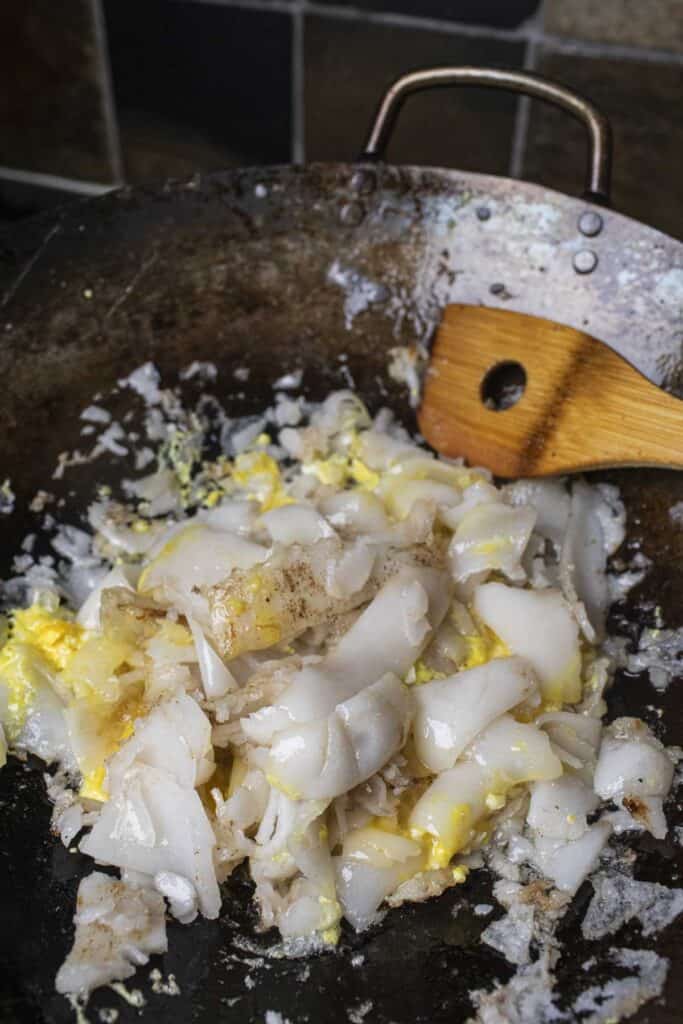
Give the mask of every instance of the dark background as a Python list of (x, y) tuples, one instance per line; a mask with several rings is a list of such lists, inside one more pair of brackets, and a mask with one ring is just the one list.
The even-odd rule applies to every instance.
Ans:
[[(464, 62), (529, 68), (564, 81), (591, 96), (612, 118), (615, 131), (614, 206), (679, 238), (683, 235), (683, 0), (357, 0), (353, 3), (291, 0), (4, 0), (0, 17), (0, 218), (17, 218), (73, 194), (92, 194), (122, 183), (147, 181), (239, 164), (352, 159), (358, 154), (379, 94), (399, 74), (418, 67)], [(470, 91), (417, 96), (406, 107), (388, 156), (396, 161), (450, 166), (526, 178), (572, 193), (580, 188), (584, 155), (581, 129), (553, 110), (497, 93)]]

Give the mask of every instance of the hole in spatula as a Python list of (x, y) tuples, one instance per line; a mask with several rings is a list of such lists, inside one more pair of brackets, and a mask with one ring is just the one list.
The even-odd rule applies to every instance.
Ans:
[(503, 411), (516, 405), (523, 395), (527, 380), (525, 369), (520, 363), (513, 361), (504, 361), (497, 364), (486, 373), (481, 385), (481, 399), (485, 406), (494, 411)]

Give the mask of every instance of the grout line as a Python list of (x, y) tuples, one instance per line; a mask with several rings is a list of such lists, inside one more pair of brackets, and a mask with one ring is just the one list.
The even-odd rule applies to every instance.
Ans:
[[(247, 9), (271, 12), (292, 14), (295, 5), (289, 0), (190, 0), (190, 2), (200, 4), (231, 7), (239, 9)], [(172, 0), (172, 2), (187, 2), (187, 0)]]
[(102, 184), (89, 181), (67, 178), (55, 175), (2, 166), (0, 166), (0, 180), (47, 188), (52, 188), (87, 196), (95, 196), (102, 195), (117, 188), (119, 183)]
[(581, 40), (570, 39), (547, 33), (541, 33), (538, 39), (533, 41), (542, 43), (546, 48), (563, 54), (581, 56), (591, 58), (614, 59), (626, 61), (637, 61), (670, 65), (675, 66), (683, 66), (683, 54), (655, 48), (649, 49), (644, 47), (628, 46), (612, 43), (598, 43)]
[(291, 68), (292, 90), (291, 102), (292, 124), (291, 159), (294, 164), (305, 164), (305, 107), (304, 84), (304, 14), (302, 5), (298, 4), (292, 12), (292, 31)]
[(97, 57), (98, 76), (100, 81), (107, 145), (111, 170), (114, 181), (118, 184), (123, 184), (125, 179), (122, 151), (115, 100), (105, 21), (101, 0), (91, 0), (91, 7)]
[[(519, 98), (515, 122), (508, 173), (509, 177), (519, 179), (523, 178), (524, 163), (532, 99), (526, 95)], [(534, 71), (537, 63), (537, 44), (531, 39), (526, 46), (523, 68), (528, 71)]]
[(355, 21), (360, 23), (385, 25), (416, 30), (437, 31), (441, 33), (466, 37), (495, 39), (513, 42), (525, 41), (544, 46), (559, 52), (578, 56), (635, 60), (679, 66), (683, 64), (683, 54), (672, 51), (604, 42), (599, 43), (562, 37), (544, 31), (538, 14), (514, 28), (505, 29), (450, 20), (359, 9), (354, 7), (319, 3), (314, 0), (243, 0), (190, 0), (193, 2), (264, 11), (291, 13), (295, 10), (333, 20)]
[(501, 39), (511, 41), (526, 40), (526, 29), (524, 23), (513, 29), (501, 29), (493, 26), (477, 25), (451, 20), (368, 10), (351, 7), (317, 3), (313, 0), (301, 0), (306, 13), (337, 20), (354, 21), (371, 24), (385, 24), (390, 26), (440, 32), (440, 33), (477, 38)]

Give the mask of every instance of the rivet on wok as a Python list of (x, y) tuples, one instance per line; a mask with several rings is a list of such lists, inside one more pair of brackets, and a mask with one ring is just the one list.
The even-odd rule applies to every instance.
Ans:
[(598, 264), (598, 258), (595, 252), (591, 250), (579, 250), (574, 254), (573, 261), (573, 266), (576, 272), (580, 274), (587, 274), (592, 272)]
[(365, 195), (372, 193), (377, 186), (377, 179), (376, 174), (372, 171), (364, 169), (354, 172), (350, 182), (351, 189), (358, 194)]
[(578, 225), (579, 231), (585, 236), (592, 237), (598, 235), (601, 231), (603, 227), (603, 220), (600, 214), (594, 211), (586, 211), (579, 216)]
[(341, 223), (347, 226), (356, 226), (360, 224), (364, 218), (365, 212), (361, 203), (353, 201), (344, 204), (341, 209), (340, 214)]
[(477, 207), (476, 214), (478, 219), (483, 222), (488, 220), (491, 216), (491, 212), (489, 208), (484, 206)]

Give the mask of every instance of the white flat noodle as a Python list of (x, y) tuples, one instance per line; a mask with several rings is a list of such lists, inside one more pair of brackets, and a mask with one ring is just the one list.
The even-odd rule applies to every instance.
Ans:
[(479, 765), (489, 776), (507, 788), (522, 782), (554, 779), (562, 774), (562, 764), (552, 751), (547, 735), (533, 725), (517, 722), (511, 715), (503, 715), (478, 736), (468, 749), (467, 756)]
[(522, 782), (557, 778), (562, 772), (562, 764), (552, 752), (547, 736), (533, 726), (516, 722), (511, 716), (503, 715), (485, 730), (466, 751), (467, 760), (438, 775), (414, 807), (410, 817), (410, 828), (433, 837), (435, 844), (432, 866), (445, 866), (454, 853), (468, 845), (474, 837), (477, 824), (486, 812), (504, 806), (507, 790)]
[(415, 806), (409, 820), (410, 828), (433, 837), (439, 843), (442, 853), (439, 864), (429, 866), (445, 866), (453, 854), (466, 845), (472, 837), (474, 827), (486, 812), (486, 797), (490, 781), (487, 773), (474, 763), (458, 763), (451, 769), (437, 776)]
[(243, 831), (258, 823), (263, 818), (270, 793), (270, 788), (262, 771), (258, 769), (254, 769), (247, 772), (241, 783), (220, 807), (218, 819), (227, 821)]
[[(605, 572), (607, 555), (605, 539), (598, 510), (603, 503), (599, 491), (579, 479), (573, 483), (569, 518), (562, 545), (560, 558), (559, 577), (565, 597), (573, 605), (580, 601), (585, 609), (590, 625), (597, 635), (601, 635), (604, 627), (604, 617), (608, 602), (608, 588)], [(594, 641), (589, 629), (588, 640)]]
[(461, 502), (453, 507), (441, 508), (440, 517), (449, 528), (456, 531), (461, 521), (465, 518), (477, 507), (488, 504), (500, 505), (503, 500), (503, 495), (496, 487), (486, 480), (477, 480), (464, 489)]
[(644, 722), (638, 719), (623, 718), (615, 720), (605, 732), (595, 770), (594, 785), (595, 791), (603, 798), (620, 803), (632, 816), (640, 827), (645, 827), (657, 838), (665, 838), (667, 828), (662, 811), (662, 800), (669, 792), (673, 778), (674, 767), (663, 746), (652, 734)]
[(368, 607), (342, 638), (336, 648), (317, 666), (305, 668), (298, 672), (274, 705), (250, 716), (243, 724), (246, 734), (258, 742), (268, 742), (275, 732), (286, 728), (293, 722), (306, 722), (327, 716), (336, 706), (390, 672), (402, 679), (422, 651), (433, 630), (438, 627), (445, 615), (449, 600), (449, 583), (446, 575), (433, 569), (403, 569), (385, 584)]
[(372, 429), (363, 432), (359, 442), (359, 456), (372, 470), (385, 471), (398, 464), (404, 464), (406, 460), (412, 457), (428, 458), (427, 453), (414, 444), (400, 439), (395, 439)]
[(277, 914), (277, 924), (283, 937), (303, 937), (337, 927), (341, 916), (341, 908), (337, 898), (333, 864), (322, 817), (315, 817), (306, 828), (297, 828), (287, 843), (288, 850), (302, 877), (296, 879), (289, 891), (285, 907)]
[(537, 690), (537, 682), (529, 664), (520, 658), (501, 658), (441, 680), (435, 680), (415, 688), (416, 712), (413, 731), (416, 752), (423, 763), (434, 772), (442, 771), (453, 766), (456, 760), (477, 734), (497, 717), (532, 696)]
[(390, 674), (339, 705), (327, 718), (294, 726), (275, 735), (266, 772), (270, 780), (290, 795), (312, 799), (333, 798), (357, 786), (379, 770), (402, 746), (410, 722), (412, 702), (407, 687), (395, 676)]
[(536, 517), (535, 511), (528, 506), (513, 508), (503, 504), (486, 503), (473, 508), (460, 520), (449, 547), (450, 564), (456, 582), (462, 582), (472, 575), (484, 572), (499, 571), (512, 581), (523, 581), (526, 575), (521, 565), (521, 560), (532, 532)]
[(198, 897), (195, 887), (189, 879), (170, 871), (160, 871), (154, 878), (154, 886), (157, 891), (168, 900), (170, 912), (176, 919), (185, 924), (190, 923), (198, 916)]
[(107, 784), (110, 794), (116, 794), (124, 786), (125, 774), (134, 762), (159, 768), (169, 773), (180, 785), (192, 788), (204, 781), (205, 767), (204, 762), (212, 757), (211, 726), (209, 720), (194, 699), (182, 692), (156, 706), (146, 717), (137, 720), (133, 734), (110, 759), (107, 768)]
[(233, 534), (202, 524), (193, 524), (175, 535), (147, 567), (140, 579), (139, 588), (142, 593), (181, 603), (201, 622), (206, 621), (207, 611), (206, 599), (196, 592), (201, 588), (211, 587), (227, 577), (234, 568), (247, 569), (264, 560), (267, 555), (267, 549)]
[(201, 627), (190, 617), (188, 621), (193, 637), (203, 686), (205, 694), (208, 699), (214, 699), (222, 697), (227, 693), (236, 689), (238, 685), (234, 677), (207, 639)]
[(355, 551), (360, 557), (357, 569), (361, 578), (354, 579), (353, 566), (345, 566), (346, 553), (354, 562), (354, 546), (345, 549), (337, 536), (309, 545), (276, 545), (265, 563), (250, 571), (236, 570), (208, 592), (211, 632), (219, 651), (230, 661), (240, 655), (293, 641), (308, 629), (325, 624), (363, 604), (376, 592), (380, 579), (368, 579), (374, 552)]
[(389, 529), (389, 521), (380, 498), (369, 492), (359, 490), (339, 491), (325, 498), (320, 503), (320, 510), (334, 528), (354, 534), (379, 534)]
[(535, 531), (552, 542), (559, 553), (566, 530), (570, 506), (570, 498), (565, 481), (561, 479), (555, 480), (519, 480), (505, 486), (503, 491), (507, 499), (515, 506), (524, 505), (531, 505), (537, 512)]
[(602, 728), (600, 719), (594, 718), (589, 715), (565, 711), (546, 712), (536, 718), (536, 725), (542, 728), (547, 732), (555, 746), (567, 752), (582, 761), (589, 762), (595, 760), (601, 739)]
[[(605, 561), (623, 539), (623, 506), (614, 487), (559, 480), (521, 481), (496, 488), (488, 471), (437, 457), (418, 446), (385, 409), (373, 422), (358, 395), (339, 390), (319, 404), (281, 394), (264, 414), (231, 420), (213, 397), (202, 394), (194, 411), (182, 407), (178, 390), (162, 390), (157, 368), (147, 363), (121, 382), (145, 398), (145, 428), (160, 466), (169, 443), (193, 473), (190, 490), (213, 508), (184, 509), (176, 474), (164, 468), (127, 484), (129, 504), (103, 498), (88, 510), (95, 537), (75, 527), (59, 528), (54, 539), (55, 556), (40, 560), (31, 535), (14, 562), (15, 579), (2, 589), (7, 602), (37, 601), (41, 614), (0, 621), (4, 680), (0, 695), (0, 764), (9, 749), (59, 762), (60, 772), (47, 778), (55, 832), (99, 863), (121, 869), (122, 881), (96, 873), (80, 885), (75, 944), (56, 981), (77, 1008), (93, 987), (129, 977), (151, 954), (165, 951), (164, 899), (178, 922), (220, 915), (220, 882), (241, 862), (247, 862), (262, 928), (279, 928), (285, 954), (317, 952), (335, 943), (342, 915), (359, 931), (377, 921), (384, 907), (434, 897), (484, 863), (501, 877), (493, 892), (509, 913), (488, 926), (482, 939), (520, 968), (515, 980), (473, 1000), (479, 1024), (548, 1024), (572, 1014), (600, 1016), (603, 991), (594, 986), (561, 1009), (553, 996), (558, 921), (576, 889), (594, 869), (613, 829), (648, 828), (656, 838), (667, 834), (662, 804), (671, 786), (675, 757), (636, 719), (620, 719), (603, 732), (600, 717), (616, 651), (594, 647), (608, 601), (625, 582), (608, 589)], [(609, 923), (638, 919), (648, 936), (683, 910), (683, 892), (614, 875), (607, 875), (598, 875), (583, 933), (601, 939)], [(678, 672), (679, 634), (649, 630), (626, 665), (651, 668), (659, 686)], [(89, 409), (84, 418), (106, 426), (93, 452), (125, 453), (137, 434), (102, 411)], [(605, 1008), (619, 1010), (642, 991), (642, 978), (605, 984)], [(216, 437), (225, 455), (247, 450), (234, 469), (202, 458)], [(79, 608), (76, 629), (50, 618), (62, 601)], [(610, 962), (647, 969), (649, 954), (620, 951)], [(183, 377), (214, 375), (215, 368), (192, 362)], [(254, 445), (257, 435), (273, 427), (279, 441)], [(155, 458), (151, 446), (134, 458), (138, 470)], [(601, 799), (618, 803), (590, 825)], [(121, 724), (133, 720), (133, 734), (121, 740)], [(658, 987), (665, 962), (652, 961)]]
[(147, 963), (151, 955), (167, 952), (164, 900), (158, 893), (143, 887), (138, 888), (99, 872), (93, 872), (80, 882), (74, 921), (76, 930), (73, 947), (56, 976), (56, 988), (59, 993), (86, 996), (94, 989), (111, 982), (131, 977), (139, 966)]
[(594, 811), (599, 801), (589, 785), (578, 777), (566, 774), (558, 780), (537, 782), (531, 787), (531, 798), (527, 821), (531, 828), (541, 835), (549, 838), (565, 840), (577, 840), (587, 829), (587, 815)]
[(362, 590), (368, 581), (374, 568), (377, 555), (376, 547), (369, 545), (364, 539), (360, 538), (344, 550), (338, 559), (331, 561), (328, 568), (325, 588), (332, 597), (343, 599), (348, 598)]
[(403, 479), (399, 476), (390, 488), (384, 489), (384, 497), (386, 505), (392, 515), (401, 520), (408, 516), (416, 503), (421, 502), (440, 509), (449, 509), (460, 504), (461, 496), (458, 489), (438, 481), (427, 479)]
[(130, 591), (134, 590), (129, 577), (130, 570), (123, 566), (114, 566), (110, 572), (106, 574), (99, 584), (89, 595), (80, 607), (76, 617), (78, 624), (89, 630), (97, 631), (100, 627), (100, 613), (102, 594), (105, 590), (115, 587), (122, 587)]
[(581, 837), (573, 841), (566, 841), (538, 836), (535, 841), (536, 862), (539, 870), (556, 885), (558, 889), (573, 894), (593, 870), (598, 862), (599, 857), (611, 834), (611, 825), (603, 820), (588, 827)]
[(418, 843), (373, 827), (366, 827), (353, 832), (345, 839), (342, 856), (334, 858), (338, 893), (345, 917), (357, 931), (362, 931), (377, 919), (377, 912), (384, 899), (404, 881), (414, 875), (423, 865), (423, 854)]
[(300, 504), (290, 504), (268, 511), (260, 517), (260, 522), (267, 531), (272, 541), (279, 544), (288, 545), (294, 544), (311, 545), (320, 540), (328, 539), (335, 536), (335, 532), (325, 518), (317, 512), (313, 506)]
[[(64, 712), (64, 705), (47, 680), (34, 686), (30, 710), (20, 731), (13, 739), (12, 745), (14, 749), (40, 757), (46, 764), (57, 763), (71, 771), (77, 770), (77, 765)], [(0, 677), (0, 696), (4, 689)]]
[(331, 437), (345, 431), (368, 427), (370, 423), (370, 416), (361, 398), (353, 391), (346, 389), (340, 389), (329, 394), (323, 402), (312, 410), (310, 417), (311, 425), (323, 433), (326, 437)]
[(196, 518), (212, 528), (241, 536), (248, 536), (253, 529), (259, 512), (259, 506), (256, 501), (248, 500), (226, 500), (210, 509), (203, 509), (198, 512)]
[(577, 625), (570, 608), (559, 591), (550, 588), (540, 591), (523, 590), (494, 582), (481, 585), (474, 594), (474, 609), (486, 625), (503, 640), (511, 652), (526, 658), (538, 675), (545, 700), (573, 703), (581, 698), (581, 660)]
[(119, 789), (104, 806), (90, 833), (80, 843), (80, 851), (104, 864), (109, 864), (155, 876), (162, 871), (170, 871), (189, 879), (197, 890), (201, 913), (208, 918), (217, 918), (220, 908), (220, 898), (213, 861), (215, 838), (199, 796), (193, 789), (180, 785), (169, 772), (146, 764), (136, 764), (126, 772)]

